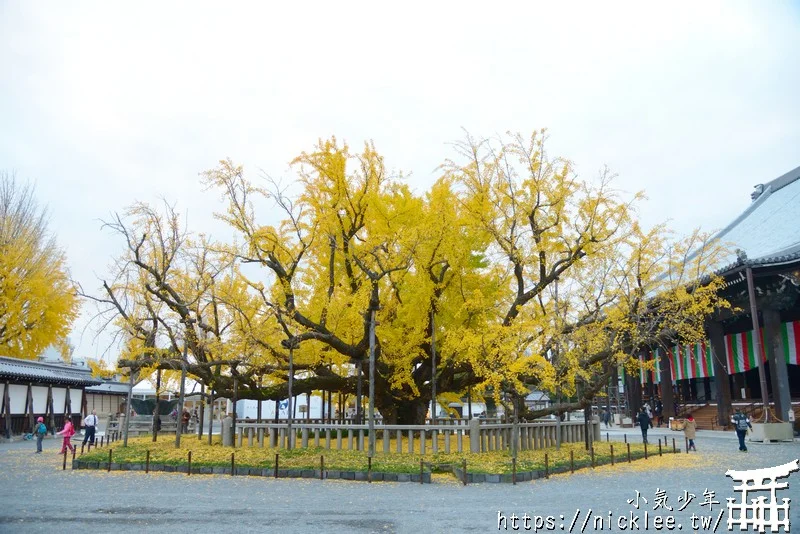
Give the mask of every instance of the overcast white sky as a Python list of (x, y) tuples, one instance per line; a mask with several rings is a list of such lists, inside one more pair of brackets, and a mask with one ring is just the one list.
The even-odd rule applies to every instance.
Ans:
[[(605, 163), (620, 175), (616, 186), (627, 191), (645, 190), (650, 198), (643, 206), (643, 220), (650, 224), (669, 218), (680, 233), (698, 226), (710, 230), (724, 226), (748, 205), (752, 185), (772, 179), (800, 165), (800, 4), (794, 2), (610, 3), (602, 2), (397, 2), (394, 9), (381, 2), (204, 3), (200, 2), (29, 2), (0, 0), (0, 167), (36, 183), (39, 201), (49, 207), (52, 227), (69, 258), (72, 275), (87, 289), (96, 287), (120, 244), (98, 222), (135, 201), (174, 201), (195, 230), (220, 234), (210, 213), (221, 208), (217, 194), (203, 191), (197, 175), (227, 156), (254, 172), (258, 167), (275, 176), (287, 176), (287, 162), (321, 138), (335, 135), (357, 147), (372, 138), (391, 168), (411, 172), (410, 183), (421, 193), (437, 178), (435, 167), (452, 154), (448, 143), (461, 137), (463, 127), (476, 136), (549, 127), (551, 153), (572, 158), (582, 176), (593, 177)], [(75, 324), (72, 340), (80, 357), (99, 357), (105, 348), (85, 326), (91, 307)], [(116, 360), (113, 348), (105, 359)]]

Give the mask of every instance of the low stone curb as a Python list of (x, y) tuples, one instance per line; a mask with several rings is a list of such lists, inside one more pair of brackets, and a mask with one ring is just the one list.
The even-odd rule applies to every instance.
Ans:
[[(372, 481), (413, 482), (420, 483), (420, 473), (400, 473), (378, 472), (372, 471)], [(325, 470), (324, 479), (337, 480), (367, 481), (367, 471)], [(300, 469), (279, 469), (277, 478), (295, 478), (320, 479), (320, 470)], [(235, 468), (235, 476), (249, 476), (274, 477), (275, 473), (273, 468), (257, 468), (241, 466)], [(192, 475), (231, 475), (231, 467), (192, 466)], [(83, 461), (75, 458), (72, 463), (72, 468), (78, 470), (86, 469), (91, 470), (108, 470), (108, 462)], [(187, 473), (187, 465), (171, 465), (151, 463), (148, 471), (175, 473)], [(111, 462), (111, 471), (145, 471), (145, 463), (121, 463)], [(431, 472), (422, 473), (422, 483), (431, 483)]]
[[(467, 471), (467, 483), (513, 483), (512, 474), (497, 474), (471, 473)], [(420, 483), (420, 473), (402, 473), (372, 472), (372, 481), (413, 482)], [(367, 481), (367, 471), (325, 470), (324, 479), (340, 480)], [(295, 478), (320, 479), (320, 471), (308, 469), (279, 469), (276, 478)], [(275, 477), (274, 468), (256, 468), (243, 466), (235, 468), (235, 476), (248, 476)], [(203, 475), (231, 475), (231, 468), (220, 466), (197, 466), (192, 468), (192, 474)], [(78, 458), (72, 461), (72, 469), (108, 470), (108, 462), (84, 461)], [(150, 463), (149, 471), (175, 473), (187, 473), (187, 466)], [(145, 463), (121, 463), (111, 462), (110, 471), (145, 471)], [(517, 471), (516, 482), (522, 482), (545, 478), (545, 470), (534, 470), (532, 471)], [(566, 473), (570, 471), (569, 466), (559, 466), (549, 470), (550, 475)], [(459, 482), (464, 480), (463, 470), (459, 467), (453, 466), (451, 470)], [(615, 464), (627, 464), (627, 452), (616, 457)], [(644, 452), (633, 452), (630, 460), (640, 460), (645, 458)], [(422, 473), (422, 483), (431, 483), (431, 471)], [(612, 464), (610, 458), (596, 461), (595, 467)], [(575, 465), (574, 472), (591, 468), (592, 465)], [(674, 452), (665, 450), (662, 454), (677, 454), (682, 451), (678, 449)], [(651, 453), (647, 457), (658, 456)]]
[[(512, 474), (498, 474), (470, 473), (468, 468), (467, 477), (467, 483), (513, 483), (513, 479)], [(532, 471), (518, 471), (516, 474), (516, 482), (522, 482), (545, 478), (546, 475), (544, 470), (536, 470)], [(561, 474), (570, 472), (569, 466), (561, 466), (549, 469), (549, 475)], [(459, 467), (454, 466), (451, 471), (460, 482), (464, 480), (463, 470)], [(627, 453), (615, 458), (615, 465), (620, 464), (627, 463)], [(631, 453), (631, 461), (644, 459), (644, 452), (639, 452), (635, 453)], [(610, 458), (609, 459), (595, 462), (595, 467), (612, 464)], [(589, 465), (575, 465), (574, 472), (593, 468)], [(681, 452), (679, 448), (676, 452), (666, 451), (662, 454), (677, 454)], [(658, 454), (649, 453), (648, 458), (658, 456)]]

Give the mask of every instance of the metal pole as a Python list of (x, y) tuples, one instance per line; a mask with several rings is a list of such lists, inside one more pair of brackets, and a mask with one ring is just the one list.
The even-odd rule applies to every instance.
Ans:
[(519, 395), (513, 395), (512, 398), (514, 410), (514, 417), (512, 429), (513, 434), (511, 440), (512, 456), (515, 462), (517, 456), (518, 450), (519, 428), (519, 420), (518, 416), (519, 408)]
[(157, 441), (158, 431), (158, 422), (160, 419), (160, 410), (159, 410), (161, 375), (161, 369), (157, 369), (157, 380), (156, 391), (155, 408), (153, 416), (153, 434), (152, 441), (155, 442)]
[(436, 388), (436, 374), (437, 370), (436, 363), (435, 334), (435, 314), (432, 307), (430, 314), (431, 316), (431, 359), (432, 363), (431, 386), (431, 401), (432, 405), (431, 410), (431, 420), (432, 426), (436, 424), (437, 401)]
[(129, 380), (129, 386), (127, 394), (126, 409), (123, 432), (123, 447), (127, 447), (128, 441), (129, 429), (129, 425), (131, 414), (132, 389), (135, 381), (135, 372), (131, 369)]
[(368, 458), (372, 458), (375, 453), (375, 423), (374, 418), (375, 374), (375, 310), (373, 307), (370, 311), (369, 350), (369, 406), (368, 421), (369, 427)]
[(620, 409), (620, 396), (619, 387), (620, 379), (619, 366), (617, 366), (614, 375), (616, 379), (616, 385), (615, 383), (616, 391), (616, 413), (619, 414), (620, 422), (621, 424), (622, 417), (622, 413)]
[(363, 360), (358, 360), (355, 365), (357, 374), (355, 417), (355, 424), (363, 424), (363, 408), (362, 404), (363, 382)]
[[(257, 423), (261, 423), (262, 413), (262, 405), (263, 401), (259, 398), (257, 406)], [(258, 386), (260, 394), (262, 387), (263, 376), (259, 376)]]
[(288, 388), (288, 402), (287, 406), (288, 410), (287, 415), (287, 448), (291, 451), (293, 442), (292, 435), (292, 412), (293, 404), (292, 399), (293, 377), (293, 361), (294, 337), (290, 338), (289, 353), (289, 365)]
[(752, 270), (749, 265), (746, 269), (746, 274), (751, 315), (753, 330), (753, 343), (758, 365), (759, 378), (765, 423), (769, 421), (769, 404), (765, 370), (764, 367), (763, 356), (759, 331), (758, 312), (756, 303)]
[(232, 426), (231, 431), (232, 441), (232, 445), (235, 449), (236, 445), (236, 427), (237, 413), (238, 391), (238, 375), (236, 371), (236, 366), (234, 365), (232, 369), (233, 377), (233, 392), (232, 415)]
[[(557, 450), (560, 450), (562, 439), (561, 411), (557, 411), (556, 414), (557, 419), (556, 420), (557, 435), (556, 440), (556, 446)], [(558, 405), (560, 405), (560, 399), (561, 401), (560, 392), (560, 387), (557, 386), (557, 392), (556, 396)]]
[[(558, 409), (556, 413), (557, 418), (556, 423), (557, 433), (556, 446), (557, 450), (560, 450), (562, 438), (561, 425), (561, 413)], [(558, 315), (559, 311), (558, 302), (558, 285), (559, 279), (557, 276), (554, 281), (554, 301), (556, 310), (555, 318), (557, 330), (558, 328)], [(553, 350), (553, 365), (557, 364), (556, 360), (558, 355), (558, 344)], [(560, 386), (557, 385), (556, 392), (557, 401), (560, 408), (561, 399), (560, 394)]]
[(214, 417), (214, 403), (215, 401), (214, 396), (214, 392), (213, 388), (210, 388), (209, 401), (208, 429), (208, 444), (211, 445), (212, 443), (213, 421)]
[(205, 405), (206, 401), (205, 392), (205, 384), (201, 384), (201, 400), (199, 408), (198, 421), (197, 427), (198, 435), (198, 439), (202, 439), (203, 435), (203, 422), (205, 415)]
[(183, 357), (181, 363), (181, 377), (179, 395), (178, 420), (177, 422), (175, 446), (176, 448), (180, 448), (181, 440), (184, 403), (186, 369), (187, 347), (186, 343), (184, 343)]

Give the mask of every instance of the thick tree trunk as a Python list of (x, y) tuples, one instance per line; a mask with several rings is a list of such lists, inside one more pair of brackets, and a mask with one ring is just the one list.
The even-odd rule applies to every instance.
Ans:
[(400, 424), (419, 425), (424, 424), (428, 410), (428, 399), (418, 398), (417, 399), (401, 401), (394, 403), (396, 424)]

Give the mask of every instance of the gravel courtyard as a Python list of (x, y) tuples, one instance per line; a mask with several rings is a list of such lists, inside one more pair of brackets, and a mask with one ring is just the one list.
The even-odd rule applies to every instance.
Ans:
[[(56, 440), (46, 440), (44, 454), (34, 454), (35, 443), (19, 442), (0, 445), (0, 532), (51, 532), (59, 530), (121, 533), (167, 531), (171, 533), (235, 531), (242, 532), (396, 532), (400, 533), (469, 532), (526, 531), (592, 532), (601, 528), (595, 517), (601, 517), (603, 531), (644, 530), (646, 510), (649, 530), (657, 530), (654, 516), (674, 517), (674, 530), (693, 532), (691, 514), (696, 514), (697, 531), (715, 531), (727, 532), (726, 497), (734, 497), (733, 482), (724, 471), (763, 468), (788, 463), (800, 457), (800, 443), (763, 444), (751, 443), (747, 454), (739, 453), (733, 433), (700, 432), (697, 441), (698, 453), (658, 456), (649, 459), (519, 484), (476, 484), (463, 487), (450, 475), (435, 475), (433, 484), (352, 482), (193, 475), (180, 474), (90, 471), (62, 471)], [(777, 495), (792, 499), (790, 517), (794, 529), (800, 529), (800, 471), (788, 477), (789, 487)], [(683, 434), (663, 429), (653, 429), (649, 441), (675, 437), (683, 448)], [(610, 440), (623, 441), (623, 430), (609, 430)], [(637, 432), (627, 429), (628, 440), (641, 440)], [(701, 516), (711, 522), (703, 528)], [(523, 523), (524, 513), (532, 518)], [(665, 503), (656, 493), (667, 496)]]

